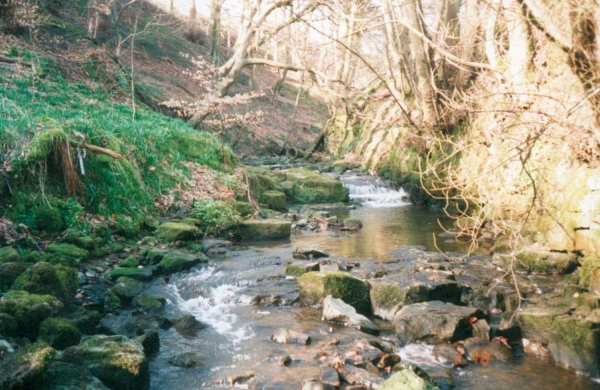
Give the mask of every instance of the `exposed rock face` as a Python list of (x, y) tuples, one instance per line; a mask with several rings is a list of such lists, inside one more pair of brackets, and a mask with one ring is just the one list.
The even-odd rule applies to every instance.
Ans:
[(366, 333), (377, 334), (379, 333), (379, 328), (365, 316), (358, 314), (355, 308), (345, 303), (340, 299), (336, 299), (330, 295), (325, 298), (323, 305), (323, 312), (322, 319), (328, 321), (344, 324), (346, 326), (354, 327)]
[(369, 295), (369, 287), (367, 283), (360, 279), (347, 273), (341, 272), (309, 272), (298, 278), (298, 284), (302, 303), (306, 305), (313, 305), (321, 302), (326, 296), (330, 295), (334, 298), (342, 299), (346, 303), (352, 306), (360, 313), (366, 315), (371, 315), (371, 307)]
[(512, 359), (513, 357), (511, 350), (509, 347), (500, 342), (492, 342), (475, 338), (466, 339), (463, 344), (465, 348), (467, 359), (472, 362), (485, 362), (502, 361), (507, 361)]
[(409, 305), (402, 308), (394, 317), (393, 323), (396, 333), (401, 341), (406, 343), (418, 341), (422, 341), (430, 343), (439, 343), (458, 340), (465, 339), (471, 336), (472, 332), (469, 322), (469, 317), (482, 317), (483, 313), (478, 308), (459, 306), (439, 301), (432, 301)]
[(290, 221), (275, 219), (267, 219), (263, 220), (251, 220), (242, 222), (238, 228), (237, 238), (243, 241), (267, 240), (272, 239), (284, 239), (289, 238), (291, 231), (291, 223)]
[(277, 328), (271, 336), (271, 340), (277, 343), (284, 344), (295, 344), (306, 345), (311, 343), (311, 338), (307, 335), (302, 333), (287, 329), (283, 328)]
[(63, 360), (70, 363), (83, 365), (95, 376), (101, 380), (108, 388), (115, 390), (127, 389), (136, 390), (146, 390), (149, 386), (149, 372), (148, 363), (141, 344), (124, 336), (94, 336), (85, 340), (77, 346), (66, 349), (63, 353)]

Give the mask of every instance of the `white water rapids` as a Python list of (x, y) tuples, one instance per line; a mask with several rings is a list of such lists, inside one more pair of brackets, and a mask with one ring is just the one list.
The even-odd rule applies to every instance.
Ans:
[(351, 176), (342, 178), (343, 185), (349, 189), (349, 195), (351, 199), (357, 201), (366, 206), (373, 207), (395, 207), (409, 205), (408, 195), (401, 187), (399, 190), (393, 189), (390, 185), (379, 178), (368, 176)]

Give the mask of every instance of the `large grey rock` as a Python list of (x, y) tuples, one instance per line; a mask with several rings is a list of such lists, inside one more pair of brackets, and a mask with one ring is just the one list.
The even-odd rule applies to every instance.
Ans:
[(307, 335), (302, 333), (287, 329), (283, 328), (277, 328), (271, 336), (271, 340), (277, 343), (286, 344), (295, 344), (306, 345), (311, 343), (311, 338)]
[(323, 302), (323, 309), (322, 320), (339, 323), (343, 324), (343, 325), (356, 328), (364, 332), (372, 334), (378, 334), (380, 330), (377, 326), (366, 317), (360, 314), (358, 314), (355, 308), (347, 304), (340, 299), (334, 298), (330, 295), (328, 295)]
[(393, 320), (393, 324), (397, 335), (402, 342), (406, 343), (418, 341), (422, 341), (434, 344), (465, 339), (472, 335), (472, 330), (469, 321), (470, 316), (479, 318), (484, 315), (479, 309), (472, 307), (465, 307), (439, 301), (418, 303), (406, 306), (397, 312)]
[(63, 353), (62, 360), (70, 363), (83, 365), (95, 376), (101, 380), (108, 388), (115, 390), (146, 390), (149, 386), (149, 369), (148, 362), (141, 344), (124, 336), (93, 336), (83, 341), (77, 346), (66, 349)]
[(364, 369), (349, 365), (345, 364), (338, 369), (339, 374), (344, 381), (351, 385), (363, 385), (369, 389), (379, 389), (384, 382), (384, 379), (381, 377)]

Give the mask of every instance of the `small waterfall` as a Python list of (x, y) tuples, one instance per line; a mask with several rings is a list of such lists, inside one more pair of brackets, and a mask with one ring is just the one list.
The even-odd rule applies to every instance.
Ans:
[(200, 269), (197, 274), (188, 278), (186, 282), (193, 283), (195, 291), (200, 291), (200, 295), (189, 299), (181, 297), (189, 294), (183, 291), (186, 286), (179, 287), (175, 284), (169, 284), (167, 287), (175, 298), (177, 306), (183, 311), (191, 314), (200, 321), (212, 327), (215, 331), (229, 339), (234, 345), (254, 336), (249, 324), (238, 324), (237, 315), (232, 312), (237, 306), (243, 305), (243, 296), (239, 294), (242, 287), (236, 284), (230, 284), (226, 283), (209, 286), (209, 281), (219, 280), (221, 276), (226, 276), (221, 272), (216, 270), (216, 266)]
[(402, 206), (410, 204), (407, 193), (403, 189), (395, 190), (387, 183), (377, 177), (365, 176), (350, 176), (348, 177), (342, 177), (341, 180), (345, 187), (349, 189), (349, 195), (351, 199), (361, 202), (364, 205), (372, 207), (393, 207)]

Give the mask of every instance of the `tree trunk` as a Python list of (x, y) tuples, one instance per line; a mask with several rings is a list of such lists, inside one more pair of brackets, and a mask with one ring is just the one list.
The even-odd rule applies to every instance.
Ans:
[(531, 59), (530, 46), (530, 41), (528, 25), (524, 19), (521, 5), (515, 0), (503, 0), (504, 10), (507, 28), (508, 32), (509, 44), (508, 54), (509, 58), (507, 75), (509, 80), (517, 90), (524, 87), (527, 81), (527, 76)]
[[(462, 20), (461, 31), (461, 58), (466, 61), (472, 61), (475, 53), (475, 46), (480, 29), (479, 6), (479, 0), (466, 0), (464, 16)], [(471, 77), (471, 71), (468, 69), (461, 69), (458, 70), (456, 81), (457, 88), (462, 89), (466, 87)]]
[(221, 50), (220, 33), (221, 27), (221, 9), (223, 2), (222, 0), (211, 0), (210, 10), (211, 26), (210, 34), (211, 40), (209, 55), (212, 59), (216, 65), (222, 65), (224, 61), (223, 56)]
[[(437, 120), (434, 89), (432, 83), (432, 78), (431, 65), (427, 53), (427, 46), (421, 36), (410, 31), (410, 46), (414, 64), (417, 81), (418, 94), (420, 99), (420, 107), (422, 111), (422, 121), (427, 132), (431, 129)], [(419, 15), (421, 11), (420, 8), (420, 1), (416, 0), (404, 0), (404, 14), (407, 24), (424, 35), (425, 33)]]
[(188, 25), (188, 33), (189, 39), (193, 42), (197, 41), (198, 36), (197, 23), (197, 15), (196, 0), (191, 0), (190, 7)]

